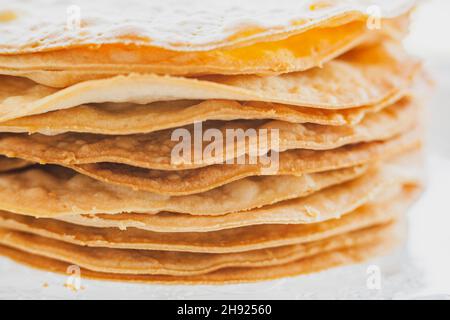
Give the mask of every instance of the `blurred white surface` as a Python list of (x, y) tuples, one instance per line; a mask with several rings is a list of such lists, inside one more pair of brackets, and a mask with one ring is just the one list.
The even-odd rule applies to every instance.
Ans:
[[(428, 188), (422, 197), (410, 212), (410, 221), (409, 238), (406, 247), (389, 256), (361, 265), (339, 268), (313, 275), (252, 284), (217, 286), (171, 286), (141, 285), (81, 280), (82, 289), (76, 292), (64, 287), (67, 277), (34, 270), (16, 264), (5, 258), (0, 258), (0, 299), (24, 299), (28, 298), (41, 299), (106, 299), (110, 298), (125, 299), (256, 299), (371, 298), (375, 299), (420, 298), (450, 299), (450, 105), (450, 43), (448, 39), (450, 32), (450, 1), (443, 0), (425, 1), (416, 14), (416, 19), (406, 45), (410, 51), (421, 56), (425, 59), (437, 83), (435, 97), (430, 105), (431, 120), (429, 125), (428, 164)], [(367, 268), (372, 265), (379, 266), (381, 273), (381, 290), (367, 288)]]
[(410, 51), (423, 57), (428, 59), (435, 58), (440, 58), (450, 60), (450, 41), (448, 41), (448, 34), (450, 31), (450, 20), (449, 16), (450, 10), (450, 1), (446, 0), (419, 0), (420, 5), (413, 15), (413, 21), (410, 34), (406, 40), (405, 45)]

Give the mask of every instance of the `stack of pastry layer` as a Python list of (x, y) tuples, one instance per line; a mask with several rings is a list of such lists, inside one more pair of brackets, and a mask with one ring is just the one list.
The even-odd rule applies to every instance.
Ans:
[[(37, 0), (1, 4), (0, 13), (0, 253), (32, 266), (64, 273), (70, 265), (80, 266), (83, 277), (162, 283), (228, 283), (264, 280), (309, 273), (345, 264), (356, 263), (387, 252), (402, 239), (404, 214), (420, 190), (420, 93), (427, 84), (419, 62), (404, 51), (400, 42), (406, 31), (413, 1), (375, 1), (373, 17), (361, 1), (269, 1), (172, 2), (132, 1), (124, 6), (123, 1), (79, 1), (67, 11), (75, 17), (66, 17), (66, 1)], [(269, 133), (267, 148), (261, 148), (262, 140), (239, 136), (231, 142), (219, 138), (240, 130), (246, 132)], [(174, 154), (179, 155), (180, 133), (192, 138), (180, 159), (174, 160)]]

